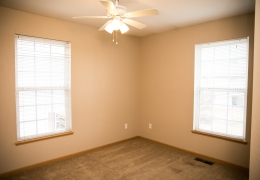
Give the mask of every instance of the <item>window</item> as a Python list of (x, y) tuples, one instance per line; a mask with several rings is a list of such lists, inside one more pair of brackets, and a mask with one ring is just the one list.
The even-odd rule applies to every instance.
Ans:
[(204, 44), (199, 44), (195, 46), (195, 76), (194, 99), (194, 115), (193, 130), (240, 140), (245, 140), (246, 122), (247, 91), (248, 69), (248, 38), (233, 40)]
[(46, 136), (63, 133), (71, 131), (71, 114), (70, 91), (70, 43), (66, 42), (38, 38), (18, 35), (15, 35), (15, 53), (16, 75), (16, 92), (17, 126), (17, 135), (18, 141), (20, 141), (38, 137)]

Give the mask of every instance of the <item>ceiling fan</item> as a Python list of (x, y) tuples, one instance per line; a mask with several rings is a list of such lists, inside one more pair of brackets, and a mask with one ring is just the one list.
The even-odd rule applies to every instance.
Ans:
[(119, 0), (115, 0), (115, 5), (112, 1), (106, 0), (100, 0), (101, 4), (107, 9), (107, 15), (105, 16), (85, 16), (73, 17), (74, 19), (87, 18), (102, 18), (100, 19), (112, 18), (112, 20), (110, 20), (102, 26), (99, 30), (100, 31), (106, 30), (108, 32), (114, 36), (114, 31), (118, 31), (119, 29), (122, 34), (123, 34), (129, 30), (128, 26), (125, 24), (127, 24), (136, 28), (141, 29), (145, 28), (147, 26), (144, 24), (136, 21), (129, 18), (141, 17), (146, 16), (158, 15), (159, 13), (157, 9), (150, 9), (137, 11), (131, 12), (127, 12), (127, 8), (118, 4)]

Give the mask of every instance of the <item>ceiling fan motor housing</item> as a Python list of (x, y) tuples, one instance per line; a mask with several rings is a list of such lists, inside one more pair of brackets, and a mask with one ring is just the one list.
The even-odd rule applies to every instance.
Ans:
[(116, 8), (119, 14), (123, 14), (127, 12), (127, 8), (123, 6), (119, 5), (115, 5)]

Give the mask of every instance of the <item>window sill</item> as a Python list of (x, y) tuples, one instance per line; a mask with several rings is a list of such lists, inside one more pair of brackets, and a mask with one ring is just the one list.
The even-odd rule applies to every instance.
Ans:
[(44, 140), (48, 139), (55, 138), (63, 136), (71, 135), (75, 132), (70, 131), (70, 132), (61, 133), (57, 134), (50, 135), (42, 137), (41, 137), (30, 139), (19, 141), (15, 143), (16, 146), (24, 144), (31, 143)]
[(243, 144), (247, 144), (248, 143), (244, 140), (233, 138), (223, 136), (219, 135), (212, 134), (208, 133), (195, 130), (193, 130), (190, 132), (197, 134), (203, 135), (215, 138), (217, 138), (230, 141), (239, 143)]

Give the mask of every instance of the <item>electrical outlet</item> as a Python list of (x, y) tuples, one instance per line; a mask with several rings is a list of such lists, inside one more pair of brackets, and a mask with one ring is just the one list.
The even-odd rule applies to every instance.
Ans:
[(128, 129), (128, 124), (126, 122), (125, 127), (125, 129)]
[(152, 125), (153, 124), (149, 123), (149, 129), (152, 129)]

